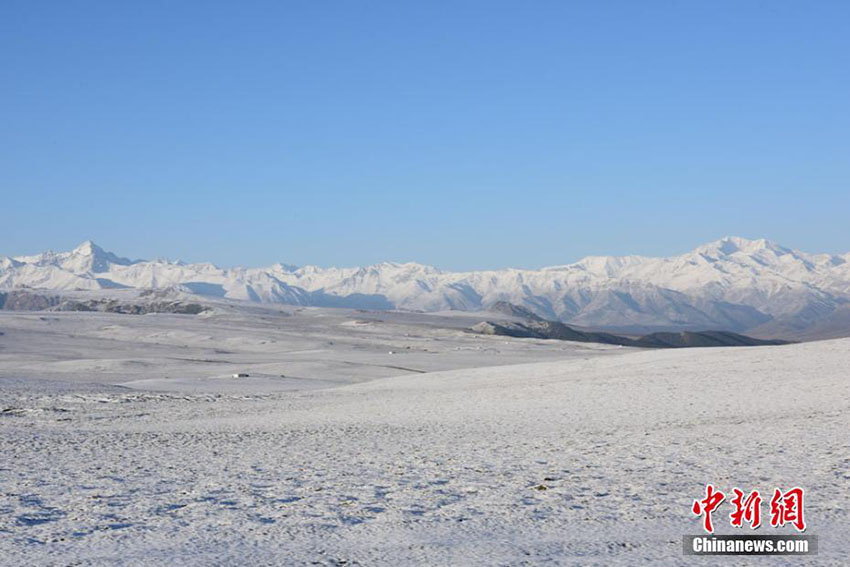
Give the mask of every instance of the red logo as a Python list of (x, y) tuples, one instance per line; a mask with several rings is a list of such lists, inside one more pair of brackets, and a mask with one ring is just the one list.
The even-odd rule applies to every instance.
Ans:
[(723, 502), (725, 496), (722, 492), (716, 491), (712, 485), (708, 484), (706, 487), (706, 495), (704, 499), (694, 501), (692, 508), (692, 512), (696, 515), (703, 515), (703, 527), (706, 532), (713, 533), (712, 514), (715, 509)]
[[(787, 524), (794, 526), (800, 532), (805, 531), (806, 527), (804, 519), (804, 490), (798, 486), (783, 492), (777, 487), (770, 501), (770, 526), (775, 527), (781, 527)], [(758, 490), (753, 490), (747, 494), (742, 490), (736, 487), (732, 491), (734, 495), (730, 502), (733, 508), (729, 516), (731, 526), (736, 527), (743, 527), (745, 523), (749, 525), (750, 529), (757, 529), (761, 524), (761, 510), (762, 498)], [(703, 529), (709, 533), (714, 533), (712, 514), (726, 500), (726, 495), (708, 483), (704, 499), (693, 501), (692, 510), (693, 515), (702, 517)]]
[(731, 525), (737, 527), (742, 527), (744, 522), (750, 523), (750, 529), (757, 529), (761, 524), (761, 514), (760, 512), (762, 500), (758, 490), (753, 490), (745, 499), (743, 491), (736, 488), (732, 488), (735, 495), (731, 502), (734, 507), (733, 511), (730, 515)]
[(778, 487), (775, 491), (770, 503), (771, 518), (770, 522), (772, 527), (780, 527), (788, 523), (792, 524), (800, 532), (804, 531), (806, 527), (803, 514), (804, 498), (804, 492), (802, 488), (794, 487), (783, 494)]

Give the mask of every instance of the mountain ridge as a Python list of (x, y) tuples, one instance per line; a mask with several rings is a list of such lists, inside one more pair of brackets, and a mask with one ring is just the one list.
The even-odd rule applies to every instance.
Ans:
[(531, 270), (513, 268), (459, 272), (447, 271), (414, 262), (385, 262), (368, 266), (344, 268), (275, 264), (267, 268), (219, 267), (213, 264), (162, 260), (130, 260), (107, 251), (88, 240), (69, 252), (46, 252), (33, 256), (0, 257), (0, 289), (30, 288), (55, 290), (157, 289), (177, 286), (190, 294), (240, 300), (299, 305), (430, 311), (456, 310), (477, 311), (504, 300), (544, 318), (586, 327), (640, 332), (721, 329), (736, 332), (758, 332), (759, 328), (779, 329), (788, 336), (800, 333), (817, 336), (819, 324), (832, 316), (831, 334), (846, 332), (836, 327), (834, 313), (841, 313), (850, 303), (850, 254), (809, 254), (767, 240), (724, 237), (677, 256), (662, 258), (642, 256), (588, 256), (574, 263)]

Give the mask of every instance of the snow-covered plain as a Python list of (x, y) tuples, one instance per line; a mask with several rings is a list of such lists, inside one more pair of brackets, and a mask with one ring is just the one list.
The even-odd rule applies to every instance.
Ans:
[[(403, 565), (636, 564), (651, 561), (662, 565), (741, 563), (682, 556), (682, 535), (700, 533), (689, 506), (707, 484), (763, 490), (801, 485), (807, 489), (807, 533), (820, 536), (820, 555), (785, 559), (760, 558), (759, 564), (844, 565), (850, 560), (850, 392), (848, 339), (774, 347), (647, 351), (573, 343), (480, 336), (464, 333), (469, 314), (429, 315), (272, 307), (198, 315), (124, 315), (104, 313), (0, 313), (0, 561), (4, 565), (213, 565), (240, 564)], [(714, 517), (721, 533), (730, 531), (725, 508)], [(759, 533), (782, 533), (766, 526)]]

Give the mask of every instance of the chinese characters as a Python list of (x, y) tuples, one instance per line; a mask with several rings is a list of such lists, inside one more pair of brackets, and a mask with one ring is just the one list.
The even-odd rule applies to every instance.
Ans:
[[(774, 527), (782, 527), (789, 523), (798, 531), (803, 532), (806, 528), (804, 517), (804, 490), (798, 486), (784, 492), (778, 488), (775, 489), (769, 503), (770, 525)], [(745, 494), (743, 490), (736, 487), (732, 489), (733, 496), (730, 501), (733, 509), (729, 515), (731, 526), (742, 528), (746, 523), (751, 529), (757, 529), (761, 524), (761, 509), (763, 500), (759, 491), (755, 490)], [(705, 497), (694, 501), (692, 507), (692, 514), (702, 517), (703, 529), (709, 533), (714, 533), (713, 514), (726, 499), (726, 494), (718, 490), (712, 484), (706, 485)]]

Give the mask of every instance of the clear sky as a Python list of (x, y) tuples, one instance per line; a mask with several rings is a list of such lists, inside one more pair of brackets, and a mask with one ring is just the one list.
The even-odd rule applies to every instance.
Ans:
[(124, 256), (147, 258), (161, 256), (229, 265), (305, 264), (360, 265), (384, 260), (417, 261), (449, 269), (557, 265), (591, 254), (671, 255), (725, 235), (764, 237), (808, 251), (850, 251), (850, 2), (720, 1), (454, 2), (354, 1), (3, 1), (0, 5), (0, 255), (68, 249), (88, 238)]

